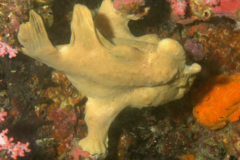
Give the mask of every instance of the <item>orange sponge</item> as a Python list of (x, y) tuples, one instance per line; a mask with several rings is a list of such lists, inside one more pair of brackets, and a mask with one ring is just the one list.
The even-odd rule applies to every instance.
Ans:
[(230, 120), (232, 122), (238, 120), (240, 115), (240, 74), (230, 76), (222, 75), (215, 77), (213, 77), (206, 81), (203, 85), (196, 89), (195, 93), (193, 98), (196, 104), (193, 110), (193, 115), (197, 118), (198, 122), (212, 130), (223, 128)]

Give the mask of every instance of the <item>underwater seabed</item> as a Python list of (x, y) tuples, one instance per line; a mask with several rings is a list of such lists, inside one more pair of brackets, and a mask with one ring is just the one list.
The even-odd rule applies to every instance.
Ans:
[[(174, 101), (157, 107), (150, 107), (141, 109), (131, 108), (126, 108), (119, 114), (111, 125), (108, 134), (108, 151), (106, 155), (85, 157), (90, 154), (80, 150), (80, 156), (76, 159), (135, 160), (237, 160), (240, 156), (240, 111), (239, 107), (240, 97), (240, 33), (238, 29), (238, 12), (233, 16), (227, 16), (216, 11), (214, 7), (221, 5), (221, 0), (211, 2), (214, 4), (207, 4), (202, 1), (190, 1), (193, 3), (186, 3), (185, 14), (181, 12), (175, 13), (173, 6), (178, 1), (166, 0), (147, 0), (142, 5), (142, 0), (134, 1), (129, 0), (130, 4), (123, 0), (118, 0), (121, 8), (114, 7), (126, 14), (135, 13), (139, 8), (142, 12), (144, 6), (150, 7), (149, 12), (137, 21), (131, 21), (128, 25), (132, 33), (137, 37), (147, 34), (156, 34), (160, 39), (169, 38), (176, 40), (184, 47), (189, 61), (200, 64), (202, 68), (201, 72), (197, 74), (193, 85), (183, 98)], [(79, 3), (87, 6), (95, 19), (102, 0), (45, 0), (39, 1), (17, 0), (11, 1), (3, 0), (0, 5), (0, 51), (3, 46), (14, 55), (11, 59), (7, 56), (0, 58), (0, 131), (3, 131), (0, 135), (0, 160), (14, 159), (23, 160), (76, 160), (73, 151), (78, 141), (88, 135), (87, 126), (84, 120), (87, 98), (75, 88), (63, 73), (57, 71), (38, 61), (27, 56), (21, 52), (15, 53), (15, 49), (20, 50), (21, 46), (17, 39), (17, 35), (20, 23), (28, 21), (28, 9), (34, 9), (43, 19), (49, 38), (54, 45), (68, 44), (71, 35), (70, 24), (72, 17), (73, 4)], [(207, 13), (212, 13), (212, 17), (195, 16), (201, 11), (193, 9), (200, 6), (204, 9), (200, 12)], [(235, 4), (240, 3), (236, 0)]]

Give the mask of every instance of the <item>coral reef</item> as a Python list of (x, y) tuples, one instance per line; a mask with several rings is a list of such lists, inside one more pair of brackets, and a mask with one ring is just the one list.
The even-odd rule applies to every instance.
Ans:
[[(82, 99), (83, 95), (78, 92), (71, 84), (67, 78), (63, 73), (57, 71), (53, 71), (51, 75), (51, 80), (54, 85), (50, 86), (43, 90), (38, 91), (39, 96), (45, 99), (45, 102), (35, 106), (35, 113), (40, 117), (53, 122), (51, 125), (43, 126), (42, 129), (49, 135), (48, 137), (52, 138), (57, 141), (59, 145), (56, 147), (58, 155), (62, 155), (66, 152), (72, 149), (73, 136), (75, 133), (74, 129), (78, 123), (78, 119), (79, 109), (77, 105)], [(83, 129), (81, 132), (84, 133)], [(79, 135), (79, 137), (84, 137), (82, 136)], [(77, 107), (77, 111), (75, 107)]]
[[(6, 134), (7, 134), (9, 130), (7, 129), (3, 130), (0, 134), (0, 151), (5, 150), (7, 150), (8, 155), (10, 152), (13, 159), (17, 159), (18, 156), (24, 157), (25, 156), (25, 152), (29, 152), (32, 150), (28, 148), (30, 144), (28, 141), (26, 144), (25, 144), (18, 141), (17, 144), (12, 142), (14, 139), (13, 137), (9, 138), (8, 137)], [(7, 112), (0, 112), (0, 118), (1, 118), (0, 122), (5, 120), (4, 116), (7, 116)]]
[[(178, 23), (184, 24), (188, 24), (192, 23), (197, 20), (201, 20), (206, 21), (213, 17), (222, 17), (224, 16), (229, 18), (235, 21), (236, 23), (235, 29), (238, 29), (239, 25), (239, 4), (240, 2), (237, 0), (189, 0), (191, 1), (183, 0), (170, 0), (168, 1), (172, 3), (173, 14), (172, 12), (170, 19), (175, 22)], [(187, 16), (184, 16), (186, 12)]]
[(173, 13), (176, 15), (180, 15), (183, 19), (184, 18), (186, 10), (187, 4), (188, 3), (184, 0), (167, 0), (172, 3), (171, 8), (173, 9)]
[(189, 51), (186, 53), (189, 53), (189, 57), (190, 56), (197, 60), (202, 60), (204, 58), (205, 54), (203, 45), (200, 43), (195, 42), (193, 39), (189, 39), (185, 42), (184, 47), (187, 50), (185, 51)]
[(0, 56), (4, 57), (5, 55), (9, 54), (9, 58), (17, 57), (16, 56), (17, 52), (18, 53), (17, 49), (14, 49), (9, 45), (5, 43), (0, 42)]
[(235, 20), (239, 21), (239, 17), (240, 18), (238, 14), (240, 7), (239, 9), (240, 2), (237, 0), (221, 0), (221, 3), (217, 3), (217, 5), (212, 6), (211, 10), (215, 16), (221, 16), (219, 17), (225, 16)]
[[(78, 143), (84, 150), (94, 154), (98, 154), (105, 153), (108, 140), (107, 132), (112, 122), (115, 118), (125, 107), (130, 106), (139, 108), (160, 105), (181, 98), (191, 85), (194, 79), (194, 74), (200, 72), (201, 68), (198, 64), (186, 65), (186, 55), (181, 45), (173, 39), (167, 39), (159, 41), (156, 36), (148, 35), (141, 37), (135, 37), (129, 31), (127, 24), (130, 19), (139, 19), (138, 15), (123, 15), (112, 9), (105, 10), (103, 9), (109, 6), (113, 7), (111, 0), (104, 0), (96, 20), (104, 18), (108, 20), (103, 21), (94, 25), (90, 11), (85, 6), (79, 5), (75, 5), (73, 15), (73, 19), (71, 24), (72, 34), (70, 44), (54, 47), (48, 38), (47, 34), (40, 16), (33, 11), (30, 12), (30, 21), (21, 25), (18, 37), (19, 41), (25, 47), (21, 50), (29, 56), (39, 60), (51, 67), (55, 68), (63, 72), (77, 89), (88, 96), (88, 100), (86, 104), (86, 113), (85, 118), (88, 129), (88, 136)], [(103, 29), (105, 25), (110, 25), (113, 34), (105, 38), (103, 35), (107, 33)]]
[(240, 34), (239, 32), (234, 30), (231, 26), (227, 25), (225, 26), (219, 25), (217, 26), (208, 28), (207, 33), (208, 34), (200, 34), (199, 41), (203, 44), (205, 53), (206, 53), (205, 59), (206, 59), (203, 63), (206, 68), (208, 68), (208, 70), (209, 74), (213, 76), (215, 75), (224, 74), (229, 75), (239, 73), (239, 61), (240, 57), (238, 53), (239, 53), (240, 49)]
[[(120, 4), (117, 9), (114, 3), (101, 3), (103, 0), (62, 0), (58, 1), (48, 0), (2, 0), (0, 4), (0, 39), (1, 47), (5, 47), (20, 49), (16, 37), (20, 23), (28, 21), (28, 11), (32, 9), (41, 16), (49, 37), (54, 46), (58, 44), (58, 49), (66, 49), (64, 44), (69, 43), (71, 32), (69, 24), (73, 14), (73, 6), (77, 3), (87, 6), (91, 12), (101, 44), (110, 47), (101, 40), (101, 34), (113, 45), (129, 46), (131, 41), (144, 41), (148, 44), (157, 44), (162, 38), (173, 38), (183, 45), (190, 60), (201, 64), (202, 70), (196, 77), (195, 82), (188, 93), (179, 100), (162, 105), (162, 107), (141, 109), (127, 108), (119, 114), (111, 126), (108, 133), (108, 153), (106, 158), (95, 158), (98, 156), (91, 156), (78, 145), (79, 141), (87, 136), (87, 125), (84, 119), (87, 98), (78, 92), (63, 73), (56, 71), (40, 62), (30, 58), (20, 52), (15, 58), (0, 57), (0, 112), (6, 111), (8, 115), (3, 122), (3, 115), (0, 114), (0, 131), (9, 130), (6, 136), (15, 138), (11, 143), (17, 144), (17, 140), (23, 143), (30, 142), (31, 152), (26, 153), (24, 158), (18, 155), (17, 159), (90, 159), (117, 159), (121, 160), (136, 159), (148, 159), (157, 160), (169, 159), (174, 160), (187, 159), (232, 160), (240, 158), (239, 140), (240, 134), (239, 129), (238, 110), (234, 111), (228, 115), (225, 106), (215, 110), (224, 115), (226, 125), (222, 128), (212, 130), (198, 122), (192, 114), (192, 110), (202, 91), (211, 84), (221, 89), (216, 97), (224, 95), (222, 91), (225, 86), (227, 93), (235, 93), (233, 89), (233, 83), (238, 83), (236, 79), (232, 80), (231, 76), (225, 76), (230, 81), (221, 85), (215, 83), (224, 75), (232, 75), (239, 74), (239, 51), (240, 37), (238, 29), (239, 9), (238, 1), (206, 0), (145, 0), (114, 0)], [(0, 159), (5, 160), (13, 159), (4, 148), (0, 153)], [(234, 106), (231, 102), (237, 95), (231, 97), (227, 95), (230, 108)], [(108, 17), (100, 16), (107, 13), (112, 13), (116, 10), (118, 14), (108, 15)], [(111, 68), (112, 62), (105, 61), (104, 64)], [(6, 48), (0, 52), (4, 55), (8, 54)], [(130, 40), (127, 42), (120, 41), (118, 38)], [(219, 106), (219, 102), (225, 98), (221, 98), (215, 104)], [(144, 97), (139, 96), (138, 99), (145, 101)], [(99, 66), (95, 73), (101, 72)], [(139, 45), (131, 43), (134, 48)], [(146, 33), (150, 35), (141, 37)], [(208, 107), (206, 111), (212, 112)], [(58, 63), (64, 66), (66, 63)], [(92, 88), (93, 92), (98, 91)], [(158, 36), (154, 37), (155, 32)]]
[(238, 119), (237, 121), (230, 123), (226, 129), (224, 129), (225, 132), (221, 131), (223, 132), (222, 137), (224, 144), (224, 148), (225, 146), (227, 153), (228, 151), (228, 154), (239, 158), (240, 156), (239, 139), (240, 135), (239, 124), (240, 121)]
[[(118, 159), (155, 159), (153, 160), (162, 159), (178, 160), (183, 158), (206, 159), (222, 159), (227, 157), (226, 149), (231, 149), (233, 143), (227, 133), (229, 129), (235, 128), (228, 126), (220, 131), (212, 131), (196, 122), (196, 119), (192, 116), (191, 111), (190, 97), (184, 97), (184, 98), (165, 105), (160, 108), (150, 108), (141, 110), (141, 113), (130, 120), (129, 116), (133, 116), (134, 111), (126, 111), (117, 118), (118, 124), (115, 124), (114, 132), (121, 124), (125, 124), (121, 121), (129, 122), (130, 121), (135, 124), (126, 124), (122, 126), (124, 128), (121, 135), (117, 150)], [(114, 159), (110, 155), (106, 159)], [(126, 144), (126, 148), (122, 147)], [(235, 130), (234, 133), (238, 133)], [(224, 140), (228, 140), (225, 143)], [(112, 147), (110, 143), (110, 147)]]
[(118, 10), (121, 10), (122, 12), (131, 13), (135, 13), (139, 12), (139, 8), (140, 6), (144, 6), (145, 5), (145, 1), (143, 0), (115, 0), (113, 4), (114, 8)]
[(12, 45), (17, 42), (16, 41), (15, 37), (17, 32), (18, 32), (20, 23), (27, 19), (28, 17), (28, 12), (32, 5), (30, 1), (26, 0), (17, 0), (15, 1), (1, 0), (0, 8), (1, 12), (0, 17), (0, 42), (8, 43), (8, 44)]

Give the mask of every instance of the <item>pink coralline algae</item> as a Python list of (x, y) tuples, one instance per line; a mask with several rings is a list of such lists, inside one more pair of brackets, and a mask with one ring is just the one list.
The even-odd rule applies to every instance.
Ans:
[(32, 1), (26, 0), (0, 0), (0, 14), (0, 42), (4, 42), (9, 44), (12, 45), (16, 43), (16, 33), (18, 32), (20, 23), (28, 19), (28, 12), (32, 7)]
[(205, 5), (214, 6), (218, 5), (220, 2), (220, 0), (204, 0), (204, 3)]
[(49, 117), (54, 123), (53, 124), (54, 128), (54, 132), (50, 134), (52, 138), (59, 139), (65, 138), (64, 139), (72, 133), (72, 128), (75, 124), (76, 126), (77, 120), (76, 122), (77, 118), (75, 112), (70, 112), (65, 109), (59, 108), (61, 109), (59, 109), (55, 108), (51, 109)]
[(193, 39), (189, 39), (185, 42), (184, 47), (187, 51), (187, 52), (189, 55), (190, 56), (194, 59), (197, 60), (202, 60), (204, 58), (205, 54), (203, 45), (200, 43), (195, 42)]
[[(23, 153), (28, 152), (32, 151), (28, 148), (30, 144), (28, 141), (26, 144), (20, 143), (22, 142), (17, 142), (17, 144), (11, 142), (15, 139), (11, 138), (7, 138), (9, 137), (6, 135), (8, 133), (8, 129), (6, 129), (4, 130), (0, 133), (0, 151), (5, 150), (7, 150), (7, 153), (11, 153), (11, 157), (14, 159), (17, 159), (17, 155), (18, 156), (24, 157), (26, 155)], [(7, 112), (0, 112), (0, 122), (3, 121), (4, 121), (4, 116), (7, 116)]]
[(9, 58), (17, 57), (16, 56), (17, 52), (18, 53), (17, 49), (13, 49), (10, 45), (2, 42), (0, 42), (0, 56), (4, 57), (5, 55), (9, 54)]
[(235, 20), (239, 20), (239, 18), (236, 13), (237, 13), (239, 8), (240, 8), (240, 0), (220, 0), (222, 1), (218, 4), (220, 5), (214, 6), (212, 8), (212, 12), (215, 13), (216, 16), (225, 16), (231, 18)]
[[(192, 23), (197, 20), (201, 20), (206, 21), (213, 17), (220, 17), (224, 16), (233, 20), (237, 22), (236, 24), (236, 28), (234, 29), (239, 29), (240, 27), (240, 0), (166, 0), (172, 4), (171, 7), (173, 9), (173, 13), (171, 16), (171, 20), (177, 23), (184, 24), (184, 25)], [(186, 11), (188, 14), (186, 18), (185, 16)]]
[(86, 157), (90, 156), (90, 153), (82, 150), (83, 149), (79, 146), (76, 146), (76, 148), (72, 150), (70, 154), (74, 159), (75, 160), (79, 160), (79, 156)]
[(187, 5), (187, 2), (184, 0), (167, 0), (172, 3), (171, 8), (175, 11), (173, 11), (175, 15), (178, 15), (182, 17), (183, 18), (184, 18)]
[[(141, 6), (145, 5), (145, 1), (143, 0), (115, 0), (114, 3), (114, 8), (118, 10), (120, 10), (124, 5), (126, 9), (126, 6), (132, 7), (135, 5)], [(131, 6), (132, 4), (133, 6)]]
[(7, 112), (0, 112), (0, 122), (4, 121), (6, 119), (3, 117), (7, 116)]

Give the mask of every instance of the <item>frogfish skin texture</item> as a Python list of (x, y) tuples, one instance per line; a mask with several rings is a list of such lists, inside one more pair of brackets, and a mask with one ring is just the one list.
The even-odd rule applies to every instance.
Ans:
[(181, 98), (187, 92), (194, 80), (194, 75), (200, 71), (201, 67), (197, 64), (186, 65), (186, 56), (183, 48), (177, 41), (170, 39), (165, 39), (161, 40), (155, 35), (148, 35), (140, 37), (134, 37), (129, 30), (127, 24), (130, 19), (138, 19), (137, 15), (124, 15), (114, 8), (111, 0), (104, 0), (94, 22), (92, 16), (88, 8), (82, 5), (76, 4), (74, 8), (71, 26), (71, 39), (69, 44), (53, 46), (48, 37), (42, 20), (40, 16), (32, 10), (30, 13), (30, 21), (21, 25), (18, 35), (19, 42), (23, 45), (22, 52), (29, 56), (46, 64), (51, 67), (64, 73), (77, 89), (88, 97), (85, 119), (88, 129), (88, 135), (78, 143), (84, 151), (88, 151), (92, 154), (100, 154), (105, 153), (108, 145), (108, 131), (111, 124), (117, 115), (125, 108), (129, 106), (138, 108), (162, 105), (168, 102)]

